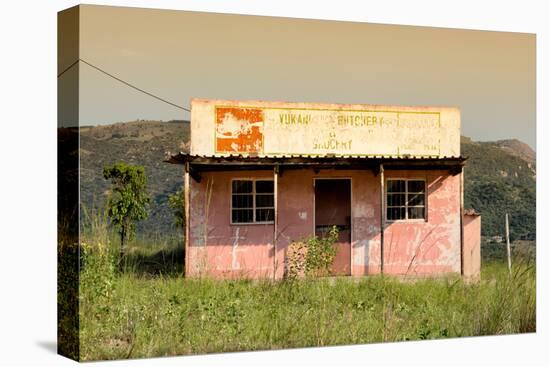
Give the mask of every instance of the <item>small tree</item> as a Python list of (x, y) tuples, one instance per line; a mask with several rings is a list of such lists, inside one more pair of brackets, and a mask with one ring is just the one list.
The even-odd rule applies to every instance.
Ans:
[(184, 197), (184, 193), (182, 189), (168, 196), (168, 206), (172, 209), (174, 217), (174, 225), (177, 230), (178, 248), (179, 249), (183, 250), (182, 254), (182, 258), (185, 259), (185, 247), (184, 243), (185, 235), (185, 218)]
[(120, 237), (120, 251), (119, 266), (124, 255), (125, 240), (132, 238), (135, 232), (135, 222), (147, 218), (150, 198), (146, 192), (147, 177), (143, 166), (137, 166), (129, 165), (123, 162), (118, 162), (110, 166), (105, 166), (103, 172), (104, 178), (111, 181), (112, 188), (107, 205), (107, 212), (111, 222), (118, 230)]
[(181, 189), (175, 193), (168, 196), (168, 205), (173, 211), (174, 216), (175, 226), (179, 228), (184, 225), (185, 216), (184, 209), (185, 211), (184, 204), (184, 193)]
[(315, 236), (311, 237), (307, 240), (306, 269), (306, 274), (316, 276), (326, 276), (331, 274), (331, 268), (336, 255), (336, 249), (334, 245), (338, 239), (339, 235), (339, 230), (334, 224), (327, 233), (319, 237)]

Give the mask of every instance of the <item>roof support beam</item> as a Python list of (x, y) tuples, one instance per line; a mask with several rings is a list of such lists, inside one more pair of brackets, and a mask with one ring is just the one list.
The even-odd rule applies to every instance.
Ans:
[(279, 168), (278, 164), (273, 167), (274, 196), (274, 215), (273, 238), (273, 279), (276, 279), (278, 262), (277, 261), (277, 250), (278, 228), (278, 186)]
[(190, 230), (190, 191), (189, 168), (188, 162), (185, 166), (184, 181), (184, 255), (184, 276), (187, 277), (190, 275), (189, 250), (190, 238), (189, 240)]
[(189, 166), (189, 174), (193, 180), (194, 180), (198, 183), (200, 183), (202, 178), (200, 174), (197, 169), (190, 165)]
[(380, 179), (380, 239), (380, 272), (382, 276), (384, 273), (384, 235), (385, 225), (384, 221), (385, 217), (384, 213), (385, 209), (385, 191), (384, 164), (381, 163), (378, 170)]

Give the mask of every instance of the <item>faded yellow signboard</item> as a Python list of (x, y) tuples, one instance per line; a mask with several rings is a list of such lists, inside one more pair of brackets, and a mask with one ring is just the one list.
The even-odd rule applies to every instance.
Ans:
[(455, 157), (460, 155), (460, 114), (458, 109), (445, 107), (421, 107), (300, 103), (254, 101), (230, 101), (193, 99), (192, 103), (191, 126), (191, 153), (208, 156), (236, 154), (268, 156), (297, 155), (324, 156), (328, 155), (341, 156), (355, 156), (360, 155), (397, 157), (410, 156), (433, 157)]

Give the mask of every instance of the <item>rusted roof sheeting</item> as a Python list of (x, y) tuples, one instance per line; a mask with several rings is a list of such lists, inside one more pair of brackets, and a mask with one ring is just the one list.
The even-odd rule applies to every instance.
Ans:
[(359, 155), (355, 154), (345, 155), (337, 154), (339, 155), (323, 154), (318, 155), (304, 154), (268, 154), (270, 155), (262, 154), (221, 154), (203, 155), (181, 152), (171, 157), (185, 156), (193, 158), (210, 158), (233, 159), (242, 159), (275, 158), (295, 158), (318, 159), (326, 158), (335, 159), (341, 158), (378, 159), (388, 158), (389, 159), (459, 159), (462, 157), (450, 156), (439, 157), (435, 155), (431, 156), (397, 155)]
[(179, 164), (189, 163), (195, 165), (265, 165), (269, 166), (277, 164), (286, 165), (324, 165), (328, 164), (337, 165), (344, 165), (366, 163), (381, 163), (390, 165), (417, 165), (458, 166), (463, 166), (468, 157), (449, 157), (405, 156), (399, 157), (395, 156), (359, 155), (337, 156), (285, 155), (276, 156), (256, 155), (245, 155), (239, 154), (207, 156), (208, 155), (193, 155), (181, 152), (175, 155), (168, 155), (164, 162)]

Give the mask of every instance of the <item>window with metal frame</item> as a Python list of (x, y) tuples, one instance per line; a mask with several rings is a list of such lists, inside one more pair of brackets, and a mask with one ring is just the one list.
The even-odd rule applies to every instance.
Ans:
[(426, 220), (426, 184), (425, 180), (419, 179), (388, 179), (386, 186), (386, 220), (390, 221), (403, 220)]
[(261, 223), (273, 223), (274, 219), (274, 185), (273, 180), (263, 179), (236, 179), (232, 181), (232, 192), (231, 223), (234, 224)]

